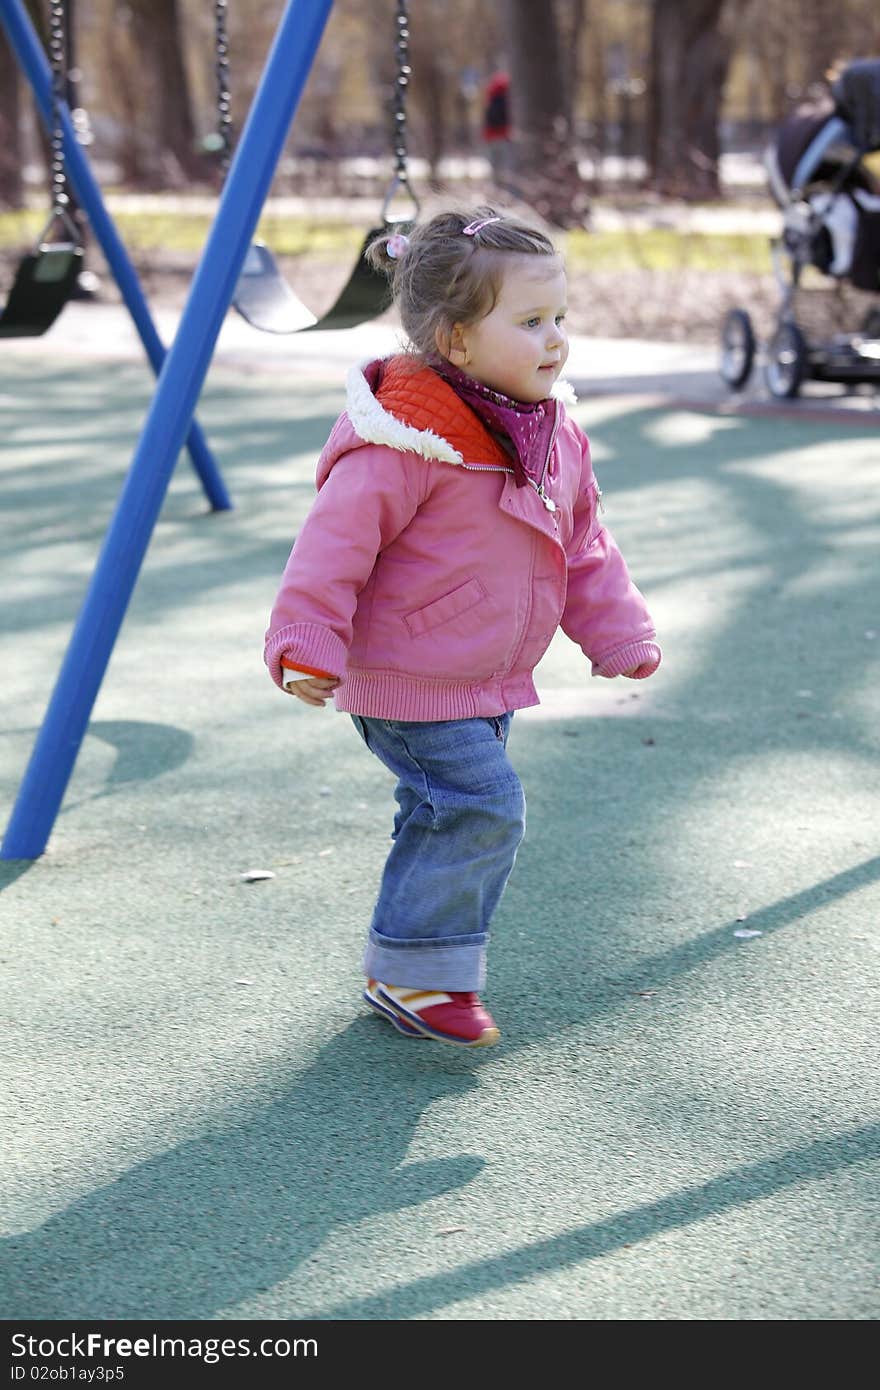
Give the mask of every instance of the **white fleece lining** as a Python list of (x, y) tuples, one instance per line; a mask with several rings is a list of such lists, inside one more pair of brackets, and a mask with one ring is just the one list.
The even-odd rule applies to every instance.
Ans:
[[(385, 410), (373, 393), (360, 367), (352, 367), (347, 374), (347, 414), (354, 429), (364, 442), (385, 445), (398, 450), (416, 453), (427, 459), (435, 459), (459, 465), (464, 462), (463, 457), (447, 440), (430, 430), (423, 430), (407, 425)], [(569, 382), (560, 379), (554, 386), (551, 395), (565, 405), (576, 405), (577, 396)]]
[(557, 399), (565, 406), (573, 406), (577, 404), (577, 395), (571, 383), (563, 379), (559, 379), (554, 385), (551, 392), (552, 398)]
[(400, 421), (383, 407), (374, 395), (360, 368), (354, 367), (347, 374), (347, 412), (352, 425), (361, 439), (368, 443), (383, 444), (397, 450), (414, 452), (428, 459), (436, 459), (454, 464), (463, 464), (463, 456), (444, 439), (430, 430), (419, 430)]

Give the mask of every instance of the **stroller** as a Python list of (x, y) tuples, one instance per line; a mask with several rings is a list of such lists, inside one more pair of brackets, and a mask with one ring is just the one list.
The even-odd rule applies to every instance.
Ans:
[[(795, 111), (780, 127), (764, 158), (770, 189), (783, 214), (782, 235), (771, 243), (774, 273), (781, 295), (776, 324), (764, 350), (763, 370), (768, 391), (778, 399), (795, 398), (803, 382), (810, 379), (851, 384), (880, 382), (880, 186), (864, 162), (864, 157), (880, 149), (880, 58), (852, 61), (832, 83), (830, 97)], [(751, 373), (758, 345), (749, 312), (735, 307), (725, 315), (721, 336), (721, 376), (731, 389), (743, 389)]]

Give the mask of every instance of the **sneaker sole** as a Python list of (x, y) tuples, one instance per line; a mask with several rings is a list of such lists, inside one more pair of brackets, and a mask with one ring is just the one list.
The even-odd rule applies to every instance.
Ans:
[(398, 1014), (396, 1010), (374, 995), (370, 994), (366, 988), (362, 993), (363, 1001), (378, 1015), (391, 1023), (401, 1035), (411, 1038), (424, 1039), (426, 1034), (412, 1025)]
[(472, 1040), (459, 1038), (431, 1029), (424, 1025), (420, 1025), (419, 1030), (423, 1037), (459, 1047), (470, 1048), (494, 1046), (500, 1039), (500, 1030), (496, 1027), (484, 1030), (480, 1037)]
[(434, 1040), (447, 1043), (454, 1046), (470, 1048), (492, 1046), (500, 1040), (500, 1030), (495, 1026), (485, 1029), (479, 1038), (473, 1039), (458, 1038), (434, 1029), (395, 1001), (391, 1001), (388, 996), (380, 994), (381, 1001), (393, 1007), (399, 1019), (405, 1022), (422, 1036)]

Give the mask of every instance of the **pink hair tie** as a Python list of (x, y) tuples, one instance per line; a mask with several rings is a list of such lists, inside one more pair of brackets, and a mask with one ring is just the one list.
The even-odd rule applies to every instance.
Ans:
[(392, 259), (401, 259), (407, 252), (410, 246), (410, 240), (404, 233), (396, 233), (389, 237), (386, 243), (386, 254)]
[(484, 227), (493, 223), (499, 222), (503, 219), (499, 216), (493, 216), (480, 221), (474, 221), (461, 230), (463, 235), (474, 236)]

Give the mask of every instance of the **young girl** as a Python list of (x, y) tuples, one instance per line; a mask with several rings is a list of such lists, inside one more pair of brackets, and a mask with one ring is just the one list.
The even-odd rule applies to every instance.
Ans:
[(411, 349), (349, 373), (347, 408), (337, 421), (317, 465), (317, 495), (287, 563), (266, 634), (265, 659), (275, 682), (308, 706), (322, 707), (332, 693), (337, 710), (349, 712), (361, 739), (397, 778), (394, 832), (366, 944), (364, 1000), (403, 1034), (471, 1047), (496, 1043), (500, 1032), (481, 999), (490, 922), (508, 879), (526, 826), (523, 790), (505, 752), (514, 710), (539, 703), (531, 675), (559, 625), (585, 652), (596, 676), (647, 678), (661, 662), (651, 617), (602, 521), (587, 439), (566, 413), (556, 382), (567, 358), (565, 273), (559, 255), (544, 234), (487, 208), (470, 214), (442, 213), (406, 236), (381, 236), (369, 250), (373, 265), (386, 268)]

